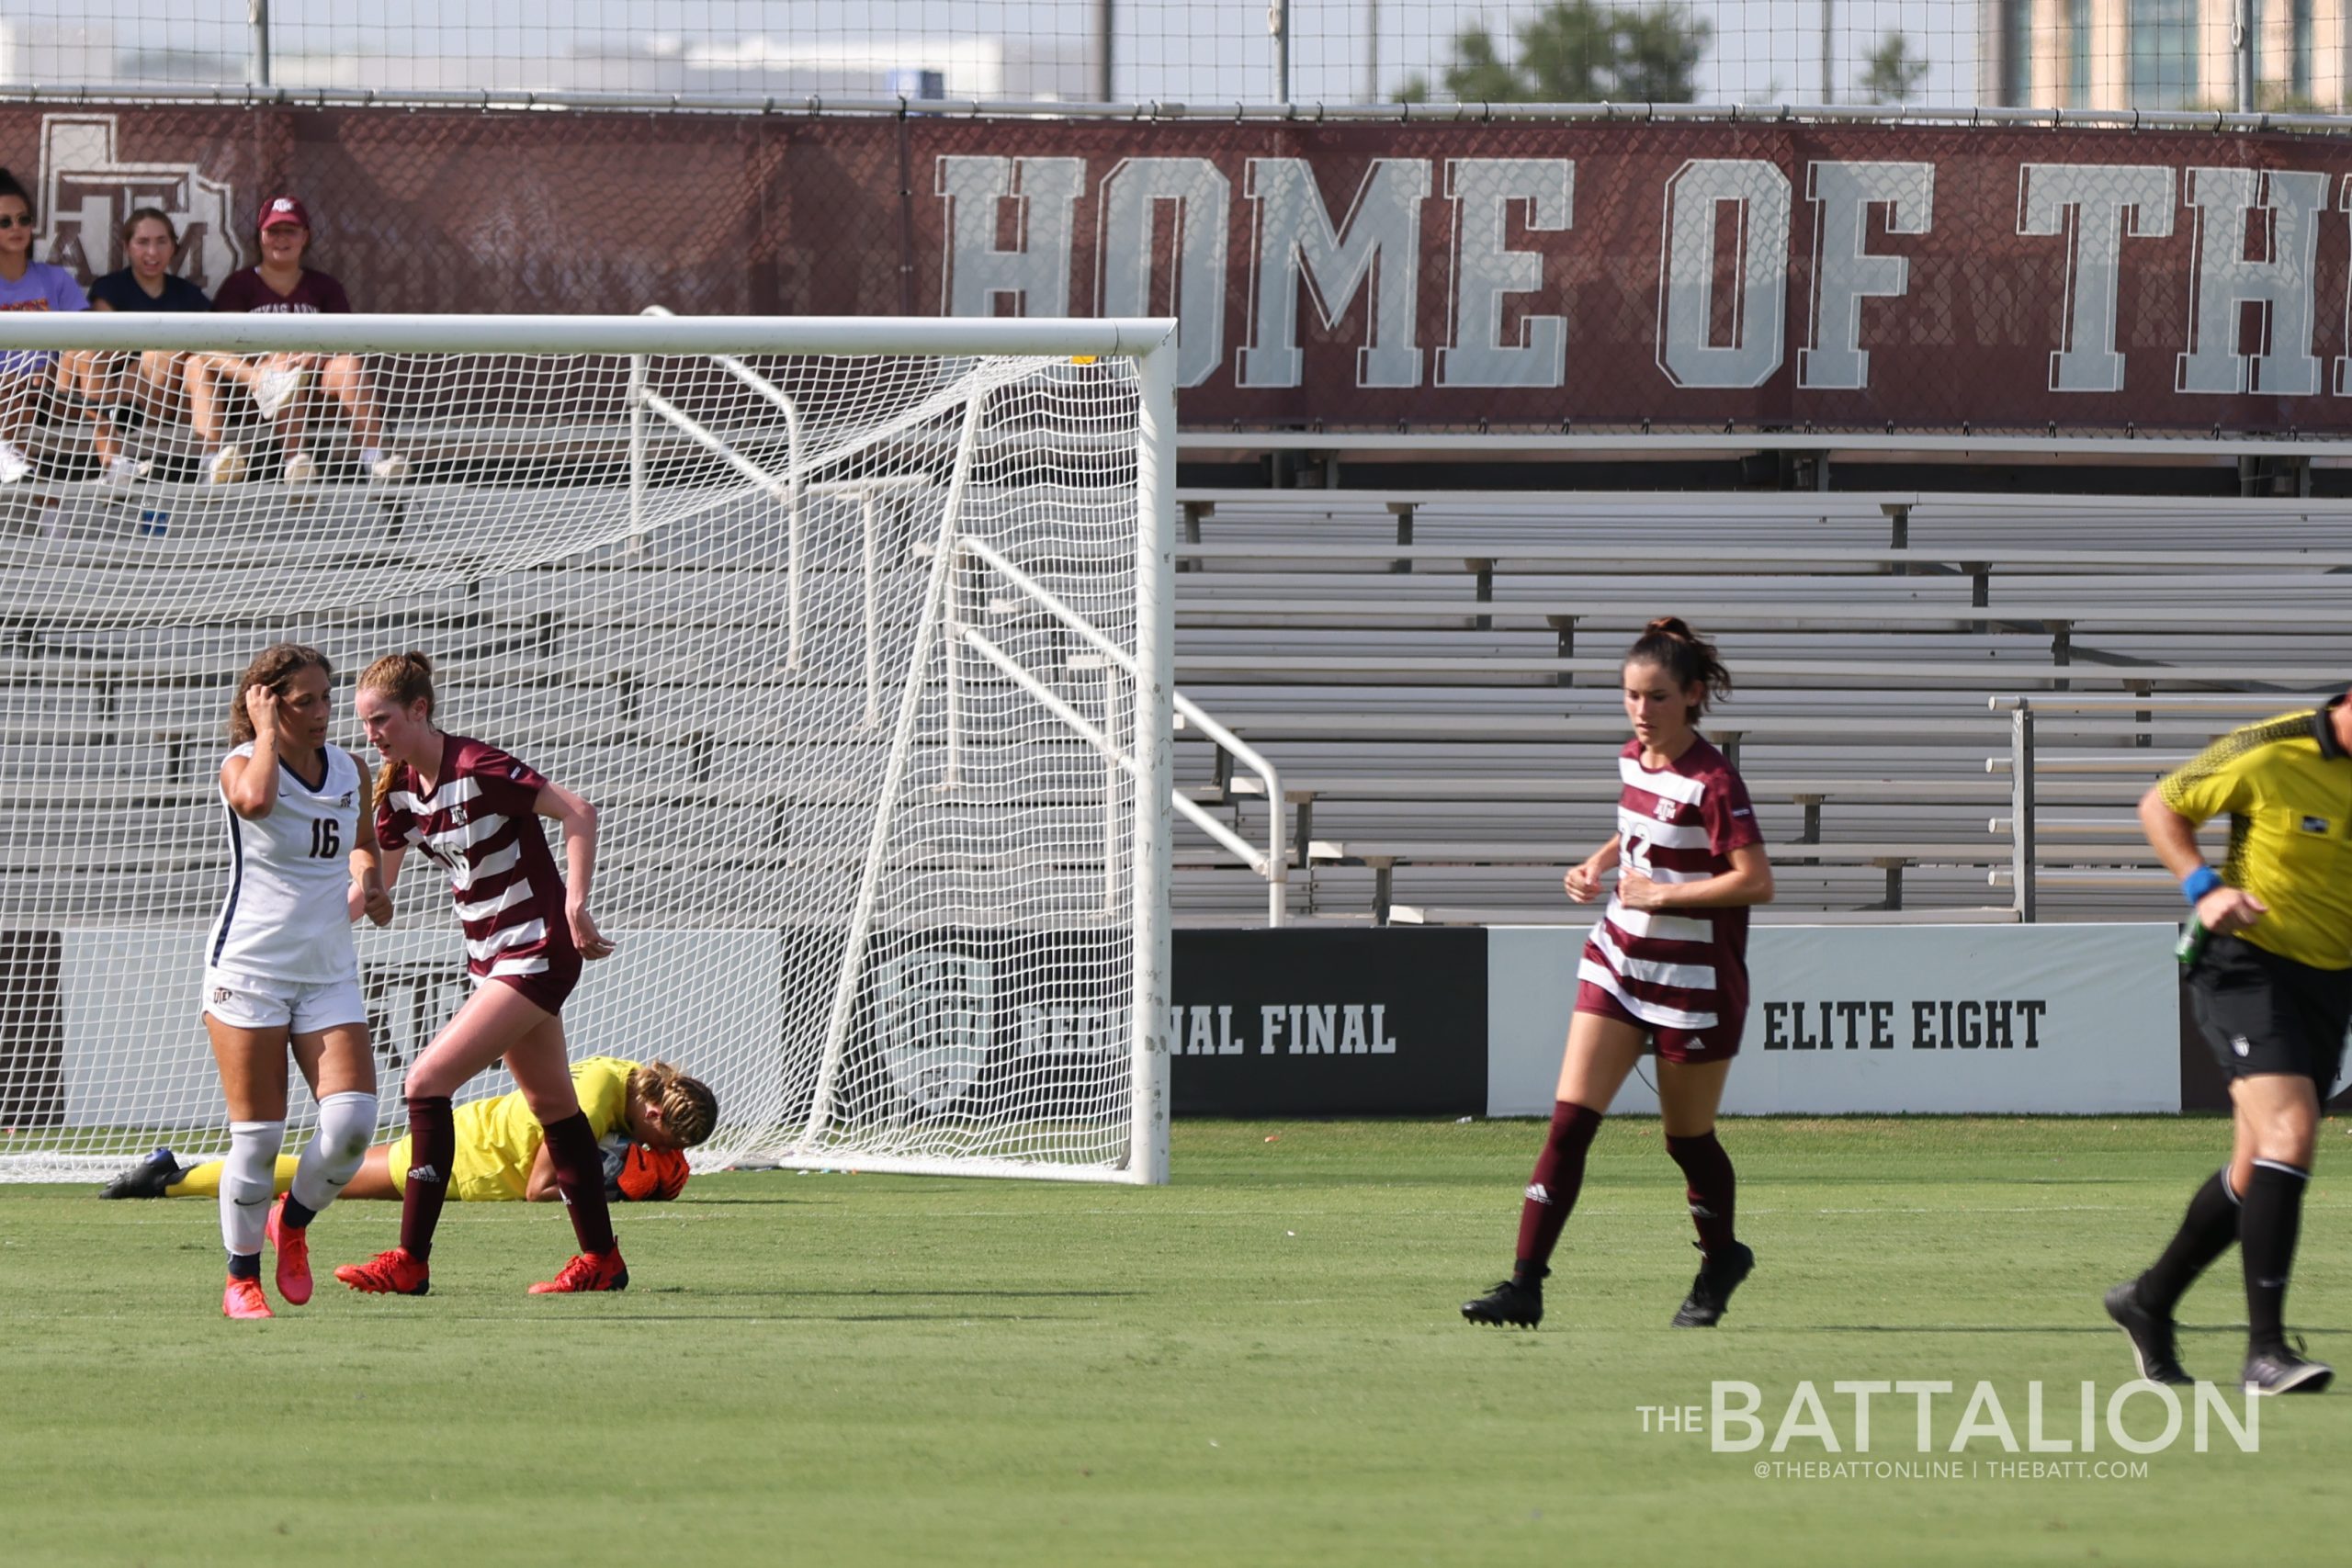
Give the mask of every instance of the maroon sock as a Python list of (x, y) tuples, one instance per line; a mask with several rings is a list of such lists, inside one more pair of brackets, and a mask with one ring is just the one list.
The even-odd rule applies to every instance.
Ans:
[(456, 1145), (451, 1098), (444, 1097), (409, 1097), (406, 1100), (412, 1150), (410, 1165), (403, 1179), (400, 1245), (420, 1261), (429, 1258), (435, 1231), (447, 1196)]
[(1735, 1240), (1734, 1222), (1736, 1190), (1735, 1170), (1713, 1130), (1696, 1137), (1666, 1137), (1666, 1148), (1685, 1174), (1689, 1205), (1702, 1252), (1711, 1257)]
[(616, 1247), (605, 1191), (603, 1165), (593, 1129), (583, 1111), (546, 1125), (543, 1133), (557, 1183), (582, 1253), (606, 1253)]
[(1515, 1277), (1522, 1284), (1539, 1283), (1580, 1190), (1588, 1149), (1603, 1119), (1601, 1113), (1573, 1102), (1556, 1101), (1548, 1134), (1527, 1187), (1519, 1232)]

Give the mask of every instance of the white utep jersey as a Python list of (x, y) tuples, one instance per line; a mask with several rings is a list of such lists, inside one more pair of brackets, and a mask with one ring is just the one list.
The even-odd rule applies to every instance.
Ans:
[[(270, 813), (257, 820), (243, 819), (221, 796), (230, 855), (230, 884), (207, 946), (207, 966), (250, 976), (304, 984), (328, 984), (356, 976), (356, 960), (347, 908), (348, 860), (362, 806), (358, 768), (347, 751), (332, 744), (322, 749), (327, 767), (322, 786), (313, 791), (281, 761), (277, 799)], [(229, 756), (251, 757), (254, 747), (247, 741)]]

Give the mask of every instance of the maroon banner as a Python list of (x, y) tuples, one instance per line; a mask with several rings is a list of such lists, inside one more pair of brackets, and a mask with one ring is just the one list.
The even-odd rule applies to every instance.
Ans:
[(301, 195), (318, 224), (314, 256), (366, 310), (628, 312), (658, 302), (682, 313), (1175, 314), (1182, 320), (1182, 416), (1192, 426), (1603, 428), (2207, 430), (2335, 434), (2352, 430), (2352, 141), (2302, 136), (1713, 122), (1329, 125), (242, 108), (0, 108), (0, 155), (36, 190), (42, 254), (87, 276), (120, 264), (112, 231), (132, 205), (164, 206), (188, 231), (180, 266), (206, 288), (254, 259), (254, 216), (270, 194)]

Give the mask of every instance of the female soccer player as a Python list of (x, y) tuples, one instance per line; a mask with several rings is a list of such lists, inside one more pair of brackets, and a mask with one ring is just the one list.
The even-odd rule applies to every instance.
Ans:
[[(106, 479), (123, 484), (145, 478), (150, 466), (123, 453), (113, 415), (125, 408), (166, 423), (178, 420), (183, 404), (181, 387), (185, 355), (148, 350), (137, 355), (76, 351), (62, 355), (62, 375), (69, 386), (80, 393), (93, 423), (93, 445)], [(179, 234), (171, 218), (157, 207), (134, 209), (121, 227), (120, 239), (129, 265), (93, 281), (88, 293), (92, 309), (109, 312), (209, 312), (212, 303), (200, 288), (169, 270), (178, 253)]]
[[(706, 1142), (716, 1126), (718, 1100), (707, 1085), (662, 1061), (644, 1065), (611, 1056), (593, 1056), (572, 1066), (574, 1089), (603, 1152), (607, 1198), (628, 1201), (666, 1201), (682, 1190), (685, 1175), (683, 1151)], [(560, 1197), (541, 1129), (519, 1091), (457, 1107), (454, 1113), (457, 1145), (449, 1194), (461, 1201), (552, 1201)], [(215, 1197), (225, 1164), (216, 1160), (182, 1169), (169, 1149), (160, 1149), (102, 1189), (101, 1198)], [(345, 1200), (400, 1200), (413, 1151), (410, 1138), (373, 1146), (341, 1195)], [(281, 1156), (276, 1175), (281, 1192), (296, 1175), (297, 1161)]]
[[(247, 463), (243, 447), (223, 440), (222, 381), (243, 384), (264, 417), (273, 422), (286, 455), (281, 477), (290, 488), (306, 485), (317, 476), (317, 461), (304, 447), (309, 378), (315, 372), (324, 391), (345, 410), (362, 467), (376, 479), (395, 480), (406, 472), (406, 459), (383, 451), (381, 422), (370, 385), (357, 355), (296, 354), (245, 358), (228, 355), (191, 355), (185, 367), (191, 421), (207, 451), (201, 476), (207, 484), (232, 484), (244, 478)], [(217, 311), (253, 313), (350, 313), (353, 306), (337, 279), (305, 264), (312, 231), (307, 209), (298, 198), (280, 195), (265, 205), (257, 221), (262, 263), (224, 278), (212, 304)]]
[[(315, 649), (281, 642), (257, 654), (241, 678), (230, 717), (232, 749), (219, 771), (231, 858), (230, 885), (207, 947), (204, 1016), (230, 1116), (231, 1145), (219, 1187), (221, 1228), (229, 1257), (222, 1311), (232, 1319), (273, 1316), (259, 1280), (259, 1254), (266, 1236), (277, 1245), (278, 1293), (290, 1304), (304, 1304), (312, 1294), (305, 1229), (357, 1170), (378, 1120), (374, 1066), (350, 925), (362, 912), (381, 925), (392, 916), (368, 807), (368, 771), (350, 752), (326, 744), (332, 667)], [(319, 1104), (317, 1131), (298, 1163), (286, 1202), (272, 1210), (273, 1172), (285, 1134), (288, 1043)]]
[(1472, 1323), (1535, 1326), (1543, 1318), (1542, 1279), (1581, 1184), (1587, 1151), (1615, 1093), (1645, 1049), (1655, 1047), (1666, 1148), (1683, 1171), (1703, 1265), (1673, 1322), (1676, 1326), (1713, 1326), (1753, 1265), (1753, 1252), (1734, 1237), (1735, 1171), (1714, 1134), (1714, 1117), (1748, 1006), (1745, 955), (1749, 907), (1770, 901), (1774, 885), (1750, 801), (1736, 771), (1695, 728), (1709, 698), (1728, 696), (1732, 680), (1713, 649), (1678, 617), (1653, 619), (1623, 660), (1623, 700), (1635, 736), (1619, 754), (1618, 832), (1564, 878), (1568, 897), (1580, 904), (1595, 900), (1609, 870), (1621, 868), (1615, 891), (1586, 944), (1549, 1134), (1524, 1195), (1514, 1275), (1461, 1308)]
[[(395, 884), (405, 851), (415, 846), (447, 873), (467, 943), (472, 995), (408, 1069), (405, 1086), (413, 1156), (403, 1179), (401, 1245), (367, 1263), (337, 1268), (336, 1278), (365, 1292), (426, 1293), (432, 1238), (450, 1184), (457, 1150), (451, 1095), (476, 1074), (502, 1057), (544, 1134), (549, 1162), (582, 1249), (551, 1280), (532, 1285), (533, 1293), (624, 1290), (628, 1277), (610, 1225), (595, 1133), (574, 1091), (560, 1013), (586, 960), (608, 957), (615, 946), (598, 931), (588, 908), (598, 814), (590, 803), (494, 746), (437, 729), (429, 659), (412, 652), (378, 659), (362, 675), (355, 705), (365, 732), (388, 768), (376, 817), (386, 887)], [(563, 825), (569, 875), (560, 874), (536, 817), (545, 815)]]

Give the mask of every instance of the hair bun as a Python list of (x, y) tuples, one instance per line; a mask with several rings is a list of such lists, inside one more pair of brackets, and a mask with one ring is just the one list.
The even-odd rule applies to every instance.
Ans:
[(412, 649), (403, 656), (419, 666), (422, 672), (429, 676), (433, 668), (431, 659), (423, 651)]
[(1679, 616), (1668, 615), (1652, 618), (1644, 627), (1645, 635), (1663, 635), (1684, 640), (1695, 640), (1695, 635), (1686, 622)]

